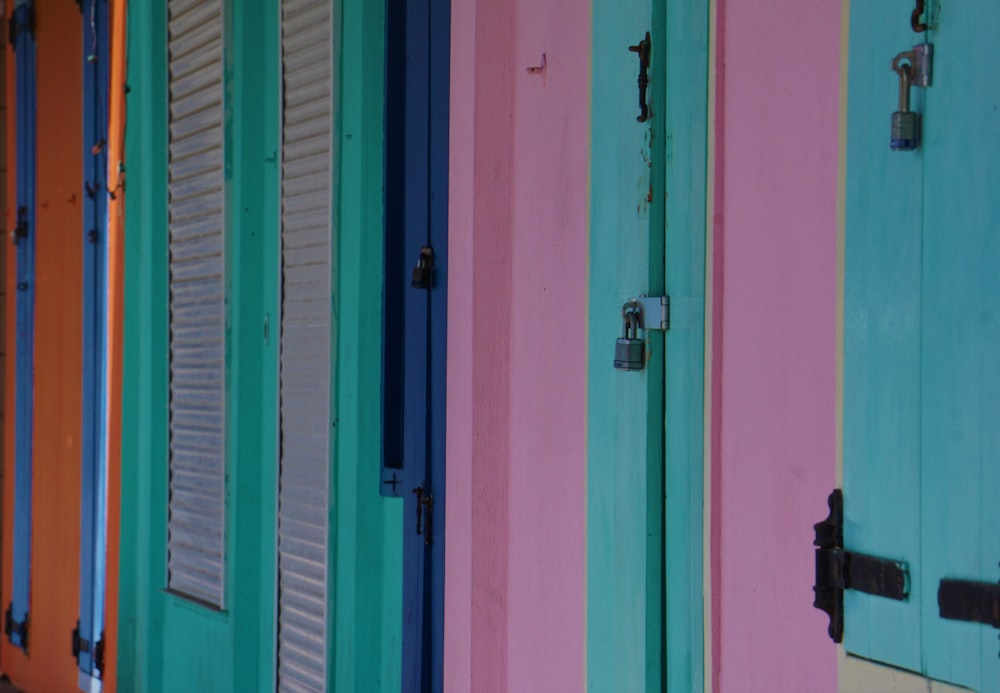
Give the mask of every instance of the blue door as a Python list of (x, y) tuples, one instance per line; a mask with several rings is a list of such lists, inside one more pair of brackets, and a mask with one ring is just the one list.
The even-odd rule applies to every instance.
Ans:
[(443, 689), (443, 648), (446, 338), (447, 288), (447, 212), (450, 7), (448, 0), (387, 0), (384, 341), (383, 406), (384, 425), (382, 494), (403, 499), (403, 566), (402, 684), (405, 691)]
[[(950, 3), (938, 14), (937, 3), (927, 3), (928, 12), (915, 13), (913, 0), (851, 5), (847, 145), (844, 331), (844, 433), (843, 544), (846, 551), (893, 561), (900, 573), (901, 592), (892, 597), (849, 588), (843, 596), (843, 640), (848, 652), (982, 691), (1000, 692), (1000, 586), (1000, 510), (994, 496), (1000, 481), (1000, 288), (1000, 205), (995, 191), (1000, 178), (1000, 75), (985, 68), (1000, 13), (997, 3)], [(909, 87), (911, 109), (919, 114), (919, 137), (890, 131), (890, 114), (900, 111), (900, 74), (891, 70), (894, 57), (904, 52), (896, 64), (916, 84), (923, 44), (933, 44), (931, 85)]]
[(88, 0), (82, 4), (83, 136), (83, 224), (81, 238), (83, 249), (83, 333), (82, 338), (83, 372), (80, 556), (80, 604), (79, 621), (73, 639), (73, 648), (78, 664), (81, 690), (99, 690), (104, 667), (103, 650), (106, 561), (107, 405), (107, 201), (107, 123), (109, 103), (109, 29), (107, 0)]
[(15, 473), (13, 571), (12, 600), (5, 614), (5, 632), (13, 644), (27, 651), (28, 645), (30, 595), (34, 389), (35, 229), (35, 178), (36, 52), (34, 34), (34, 3), (30, 0), (20, 0), (16, 3), (9, 33), (15, 53), (16, 87), (16, 224), (12, 239), (16, 246), (16, 291), (15, 418)]

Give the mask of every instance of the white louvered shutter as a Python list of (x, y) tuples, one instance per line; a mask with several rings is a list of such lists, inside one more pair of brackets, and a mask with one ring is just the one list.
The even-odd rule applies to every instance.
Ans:
[(224, 313), (223, 0), (169, 0), (169, 197), (170, 427), (168, 551), (168, 587), (173, 591), (220, 608), (224, 605), (225, 558)]
[(331, 326), (333, 158), (333, 92), (332, 3), (328, 0), (282, 0), (283, 123), (281, 209), (282, 271), (281, 367), (280, 387), (281, 409), (278, 533), (278, 688), (282, 691), (324, 691), (327, 687), (327, 595), (329, 535)]

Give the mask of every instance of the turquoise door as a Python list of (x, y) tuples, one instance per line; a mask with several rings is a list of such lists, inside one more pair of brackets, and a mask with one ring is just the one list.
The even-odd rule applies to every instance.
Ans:
[[(587, 689), (592, 691), (695, 690), (703, 689), (702, 531), (705, 215), (707, 125), (708, 1), (670, 2), (643, 0), (598, 0), (594, 1), (589, 324)], [(622, 304), (641, 295), (670, 297), (670, 330), (639, 330), (644, 346), (643, 369), (625, 371), (614, 368), (616, 339), (623, 335)], [(652, 327), (659, 317), (647, 313), (645, 327)], [(649, 51), (644, 80), (641, 60)]]
[[(924, 33), (911, 28), (912, 0), (851, 4), (846, 189), (844, 372), (844, 543), (845, 549), (904, 562), (908, 569), (908, 596), (901, 602), (848, 589), (844, 598), (844, 642), (848, 652), (978, 690), (1000, 691), (1000, 646), (995, 629), (974, 620), (955, 620), (955, 605), (982, 599), (981, 619), (997, 619), (997, 584), (1000, 579), (1000, 511), (994, 499), (1000, 480), (1000, 365), (996, 357), (1000, 341), (1000, 206), (995, 193), (1000, 174), (1000, 75), (981, 67), (989, 57), (993, 29), (1000, 21), (1000, 5), (993, 3), (949, 3)], [(890, 114), (898, 109), (898, 77), (889, 68), (894, 56), (924, 41), (933, 44), (933, 85), (912, 90), (912, 109), (921, 112), (922, 134), (916, 151), (890, 151)], [(953, 591), (955, 579), (971, 582), (965, 595)]]

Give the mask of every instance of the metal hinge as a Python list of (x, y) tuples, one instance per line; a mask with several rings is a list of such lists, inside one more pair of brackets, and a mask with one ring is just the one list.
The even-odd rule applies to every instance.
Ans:
[(104, 669), (103, 665), (104, 653), (104, 635), (103, 630), (100, 638), (95, 645), (91, 649), (91, 643), (80, 636), (80, 621), (78, 620), (76, 626), (72, 632), (72, 654), (79, 664), (80, 653), (91, 653), (93, 666), (98, 670), (103, 673)]
[(19, 206), (17, 212), (17, 222), (15, 227), (11, 232), (11, 242), (16, 246), (22, 238), (27, 238), (29, 231), (29, 226), (27, 216), (27, 208), (24, 206)]
[(23, 651), (27, 651), (29, 623), (28, 613), (26, 613), (23, 621), (17, 622), (13, 616), (13, 607), (11, 603), (5, 613), (4, 626), (5, 633), (10, 640), (14, 634), (18, 636), (20, 641), (19, 645)]
[(27, 33), (34, 36), (35, 32), (35, 17), (33, 4), (26, 9), (26, 20), (23, 24), (17, 21), (16, 8), (14, 13), (8, 21), (8, 40), (12, 49), (16, 49), (17, 38), (20, 34)]
[(639, 327), (645, 330), (670, 330), (670, 296), (640, 296), (632, 299), (625, 303), (639, 307), (638, 313)]
[(827, 631), (834, 642), (842, 643), (844, 623), (843, 592), (848, 589), (899, 601), (907, 600), (909, 593), (909, 570), (906, 562), (876, 557), (845, 550), (843, 546), (843, 495), (841, 489), (835, 489), (828, 498), (829, 514), (825, 520), (814, 525), (815, 535), (815, 564), (814, 607), (826, 612), (831, 620)]

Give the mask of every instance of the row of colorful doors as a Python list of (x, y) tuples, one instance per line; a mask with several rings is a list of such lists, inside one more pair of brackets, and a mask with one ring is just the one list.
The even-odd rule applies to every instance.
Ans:
[[(438, 690), (442, 684), (446, 343), (449, 9), (445, 2), (330, 3), (296, 0), (260, 4), (167, 0), (130, 8), (127, 248), (123, 440), (122, 554), (120, 679), (136, 689), (305, 690), (352, 686)], [(899, 602), (848, 590), (844, 605), (847, 649), (862, 656), (985, 690), (999, 679), (991, 630), (937, 616), (941, 579), (995, 582), (997, 518), (983, 490), (996, 486), (988, 414), (995, 410), (992, 261), (996, 253), (988, 188), (997, 136), (991, 92), (963, 79), (977, 59), (978, 15), (957, 8), (940, 30), (914, 37), (900, 3), (851, 10), (844, 296), (844, 543), (849, 549), (906, 562), (908, 598)], [(709, 189), (709, 3), (634, 2), (594, 5), (591, 179), (591, 263), (588, 467), (588, 685), (593, 689), (704, 688), (704, 484), (706, 193)], [(103, 478), (104, 423), (84, 420), (81, 577), (81, 672), (96, 676), (92, 653), (102, 628)], [(84, 208), (84, 381), (85, 412), (105, 412), (104, 236), (101, 192)], [(15, 437), (14, 570), (9, 637), (21, 647), (30, 598), (31, 449), (31, 386), (17, 381)], [(915, 154), (888, 151), (887, 123), (896, 94), (885, 56), (933, 38), (936, 80), (917, 101), (924, 113), (923, 142)], [(18, 378), (30, 376), (31, 244), (31, 117), (18, 122), (18, 207), (25, 207), (28, 232), (17, 237)], [(611, 345), (623, 330), (622, 307), (636, 296), (669, 297), (669, 329), (661, 331), (645, 316), (643, 369), (629, 373), (611, 367)], [(99, 129), (108, 80), (97, 71), (85, 79), (84, 123)], [(107, 169), (97, 131), (83, 142), (91, 188)], [(30, 103), (29, 32), (17, 48), (19, 106)], [(94, 16), (85, 23), (85, 62), (105, 45)], [(32, 2), (17, 5), (25, 27)]]
[[(106, 548), (108, 513), (108, 324), (109, 199), (109, 125), (110, 25), (107, 1), (98, 0), (42, 11), (30, 0), (20, 0), (8, 9), (6, 70), (8, 121), (16, 146), (7, 158), (7, 207), (13, 222), (6, 268), (8, 326), (6, 348), (6, 394), (4, 562), (4, 671), (36, 688), (71, 682), (85, 690), (98, 690), (106, 667), (105, 602), (108, 556)], [(68, 131), (64, 117), (78, 127)]]

